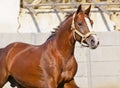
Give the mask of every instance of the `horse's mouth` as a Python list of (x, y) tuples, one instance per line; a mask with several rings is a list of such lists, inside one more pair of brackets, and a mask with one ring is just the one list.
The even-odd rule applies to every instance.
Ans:
[(89, 47), (91, 49), (96, 49), (98, 47), (99, 43), (99, 41), (85, 41), (87, 40), (83, 41), (84, 42), (80, 44), (84, 47)]
[(96, 49), (98, 47), (99, 43), (99, 41), (97, 41), (97, 42), (93, 44), (91, 43), (89, 44), (89, 48), (92, 49)]

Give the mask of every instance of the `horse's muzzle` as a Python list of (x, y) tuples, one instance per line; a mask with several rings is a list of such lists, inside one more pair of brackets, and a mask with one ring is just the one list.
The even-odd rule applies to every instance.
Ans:
[(99, 43), (99, 41), (96, 35), (92, 35), (90, 36), (86, 39), (87, 45), (88, 43), (89, 48), (94, 49), (96, 49), (98, 47)]

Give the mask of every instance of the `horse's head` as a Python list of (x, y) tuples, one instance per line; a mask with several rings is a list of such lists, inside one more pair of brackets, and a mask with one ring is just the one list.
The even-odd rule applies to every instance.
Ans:
[(89, 7), (90, 8), (88, 8), (84, 11), (82, 11), (81, 5), (80, 5), (77, 10), (73, 15), (72, 26), (71, 24), (71, 29), (73, 32), (73, 33), (75, 40), (79, 41), (82, 45), (90, 47), (92, 49), (98, 48), (96, 47), (99, 45), (99, 41), (96, 35), (92, 30), (93, 21), (90, 19), (89, 14), (91, 8), (91, 4)]

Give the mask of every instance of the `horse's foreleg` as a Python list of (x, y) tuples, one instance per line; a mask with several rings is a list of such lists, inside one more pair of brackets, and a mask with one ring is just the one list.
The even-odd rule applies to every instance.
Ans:
[(8, 77), (8, 75), (5, 69), (1, 67), (0, 68), (0, 88), (2, 88), (6, 82)]
[(8, 80), (10, 83), (11, 88), (12, 87), (23, 88), (25, 88), (17, 82), (12, 76), (9, 76)]
[(79, 88), (76, 84), (73, 78), (72, 80), (64, 84), (64, 88)]

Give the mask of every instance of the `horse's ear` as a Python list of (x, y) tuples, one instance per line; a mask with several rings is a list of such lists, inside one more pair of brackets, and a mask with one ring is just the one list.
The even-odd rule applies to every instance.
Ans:
[(82, 5), (79, 5), (79, 6), (76, 13), (79, 14), (77, 13), (82, 12)]
[(91, 7), (91, 5), (85, 10), (85, 14), (89, 15)]

